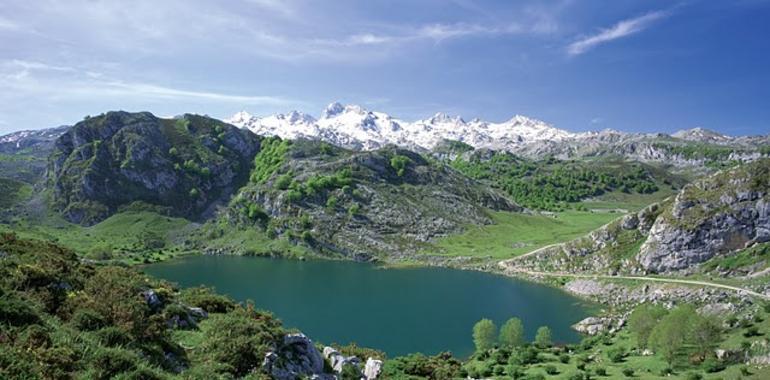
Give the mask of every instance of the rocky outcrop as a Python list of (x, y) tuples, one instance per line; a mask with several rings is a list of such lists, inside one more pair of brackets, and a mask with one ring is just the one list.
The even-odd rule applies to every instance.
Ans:
[(637, 257), (640, 264), (646, 271), (656, 273), (688, 269), (719, 255), (727, 255), (755, 244), (770, 241), (770, 187), (768, 183), (770, 175), (770, 160), (761, 160), (754, 163), (718, 174), (712, 177), (690, 184), (678, 194), (669, 210), (656, 220)]
[(80, 122), (63, 133), (56, 141), (48, 161), (48, 183), (52, 190), (54, 207), (70, 221), (87, 225), (95, 223), (114, 213), (118, 208), (138, 201), (163, 207), (171, 214), (195, 219), (202, 216), (215, 204), (220, 203), (244, 182), (253, 156), (259, 149), (258, 137), (249, 132), (207, 117), (188, 115), (175, 119), (160, 119), (148, 113), (109, 112)]
[(593, 336), (608, 333), (613, 334), (621, 329), (625, 323), (625, 319), (620, 319), (609, 317), (588, 317), (571, 326), (573, 329), (581, 333)]
[(336, 379), (335, 375), (324, 372), (324, 360), (319, 352), (311, 340), (303, 334), (299, 333), (286, 335), (281, 345), (276, 350), (267, 353), (262, 365), (262, 369), (274, 379), (279, 380), (292, 380), (305, 377), (311, 379), (328, 380), (332, 380)]

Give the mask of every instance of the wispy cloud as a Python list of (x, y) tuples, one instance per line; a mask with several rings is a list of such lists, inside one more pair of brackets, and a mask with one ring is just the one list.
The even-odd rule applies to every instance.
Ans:
[(120, 98), (128, 101), (145, 100), (206, 101), (238, 105), (281, 106), (301, 103), (280, 96), (246, 95), (200, 90), (183, 89), (169, 86), (138, 81), (127, 81), (115, 79), (101, 73), (45, 63), (19, 60), (0, 61), (0, 78), (5, 78), (0, 83), (0, 94), (12, 94), (16, 97), (28, 96), (43, 99), (58, 99), (73, 98), (97, 100), (107, 97)]
[(671, 12), (665, 11), (654, 11), (641, 16), (620, 21), (608, 29), (603, 29), (597, 33), (592, 35), (583, 37), (573, 42), (567, 46), (566, 50), (569, 55), (574, 56), (582, 54), (593, 48), (602, 44), (640, 32), (646, 29), (653, 23), (658, 20), (669, 16)]

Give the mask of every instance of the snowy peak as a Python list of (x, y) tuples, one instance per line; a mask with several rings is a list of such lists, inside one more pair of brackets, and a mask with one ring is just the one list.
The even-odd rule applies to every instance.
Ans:
[(399, 120), (385, 113), (368, 110), (358, 105), (344, 105), (338, 102), (333, 102), (323, 109), (319, 118), (315, 120), (312, 116), (296, 111), (264, 117), (255, 117), (246, 112), (240, 112), (225, 121), (238, 126), (249, 129), (258, 134), (267, 135), (275, 135), (285, 138), (295, 138), (300, 137), (320, 139), (339, 146), (357, 149), (375, 149), (388, 144), (393, 144), (405, 147), (431, 149), (443, 140), (455, 140), (464, 142), (478, 148), (483, 147), (506, 149), (512, 145), (518, 145), (541, 140), (556, 141), (576, 136), (568, 132), (555, 128), (547, 123), (518, 114), (506, 122), (496, 123), (476, 119), (468, 123), (460, 116), (438, 113), (429, 118), (412, 122)]

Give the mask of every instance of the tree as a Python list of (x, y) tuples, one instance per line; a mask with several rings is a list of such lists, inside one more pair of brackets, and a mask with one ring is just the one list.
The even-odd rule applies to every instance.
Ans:
[(636, 335), (638, 346), (640, 348), (647, 348), (650, 334), (655, 327), (659, 322), (667, 313), (666, 309), (661, 306), (650, 304), (642, 304), (634, 309), (629, 318), (628, 322), (631, 332)]
[(510, 318), (500, 329), (500, 333), (499, 340), (501, 345), (507, 347), (512, 347), (521, 346), (524, 342), (524, 328), (522, 323), (520, 319), (516, 318)]
[(497, 333), (497, 329), (493, 321), (486, 319), (482, 319), (473, 326), (473, 339), (477, 352), (484, 352), (494, 347), (496, 337)]
[(552, 334), (550, 328), (546, 326), (540, 326), (537, 331), (534, 342), (535, 345), (540, 348), (544, 348), (548, 347), (552, 345)]
[(677, 356), (687, 342), (689, 332), (688, 328), (691, 318), (696, 312), (692, 306), (687, 305), (683, 305), (672, 310), (669, 314), (662, 318), (652, 331), (650, 335), (650, 343), (654, 350), (662, 355), (669, 365), (673, 365)]
[(694, 315), (689, 325), (691, 328), (689, 339), (690, 342), (703, 359), (708, 353), (713, 352), (717, 344), (721, 340), (722, 324), (720, 320), (714, 316), (708, 316)]

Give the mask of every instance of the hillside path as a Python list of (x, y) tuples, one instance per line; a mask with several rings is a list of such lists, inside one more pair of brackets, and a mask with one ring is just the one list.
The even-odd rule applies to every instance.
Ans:
[(511, 274), (516, 273), (537, 276), (564, 277), (577, 278), (608, 279), (622, 279), (654, 282), (669, 283), (675, 283), (711, 287), (725, 289), (753, 296), (765, 300), (770, 300), (770, 296), (747, 289), (735, 286), (705, 281), (679, 279), (673, 278), (646, 277), (642, 276), (619, 276), (605, 275), (583, 274), (578, 274), (559, 272), (543, 272), (520, 269), (508, 267), (506, 261), (501, 261), (498, 265), (507, 273)]

